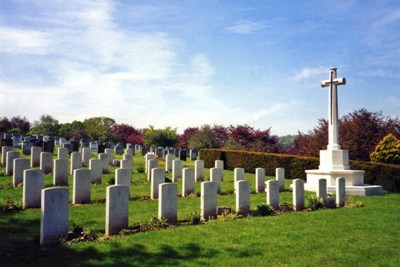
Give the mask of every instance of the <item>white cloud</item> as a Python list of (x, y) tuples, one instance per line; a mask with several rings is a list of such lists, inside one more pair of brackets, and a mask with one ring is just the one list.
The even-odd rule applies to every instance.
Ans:
[(226, 29), (228, 32), (240, 34), (248, 34), (253, 33), (258, 30), (264, 27), (263, 26), (263, 25), (257, 22), (256, 22), (249, 20), (242, 20), (237, 22), (232, 26), (231, 26)]
[(32, 30), (26, 30), (17, 28), (9, 27), (0, 27), (0, 51), (4, 53), (17, 54), (47, 54), (49, 51), (51, 43), (48, 33), (42, 31)]
[(328, 68), (324, 67), (316, 67), (312, 68), (306, 67), (297, 72), (293, 77), (293, 79), (298, 80), (305, 80), (310, 78), (319, 77), (324, 76), (322, 75), (329, 73), (327, 72)]

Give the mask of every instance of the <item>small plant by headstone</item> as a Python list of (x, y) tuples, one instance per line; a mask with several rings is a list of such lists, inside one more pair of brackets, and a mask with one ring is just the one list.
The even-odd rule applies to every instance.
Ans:
[(269, 216), (274, 214), (274, 212), (273, 208), (269, 205), (263, 204), (258, 204), (256, 208), (256, 212), (257, 216)]
[(354, 198), (350, 196), (346, 196), (345, 207), (353, 208), (356, 207), (363, 207), (364, 205), (364, 204), (361, 200), (357, 200)]
[(152, 216), (149, 223), (150, 226), (156, 228), (162, 228), (167, 226), (168, 224), (167, 225), (167, 220), (163, 218), (160, 219), (154, 216)]
[(138, 173), (144, 173), (145, 172), (145, 168), (142, 166), (138, 166), (137, 169)]
[(190, 223), (191, 224), (195, 225), (203, 223), (202, 222), (200, 213), (196, 212), (193, 212), (189, 214), (188, 220)]
[(322, 198), (318, 197), (315, 195), (309, 195), (306, 201), (306, 207), (312, 210), (316, 210), (323, 209), (325, 207), (324, 202)]

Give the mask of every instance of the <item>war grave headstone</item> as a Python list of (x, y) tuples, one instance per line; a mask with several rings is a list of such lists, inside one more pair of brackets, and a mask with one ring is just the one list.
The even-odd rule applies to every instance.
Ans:
[(169, 183), (163, 183), (159, 185), (159, 191), (158, 214), (158, 218), (161, 219), (165, 219), (167, 223), (173, 225), (177, 223), (177, 184)]
[(20, 158), (20, 154), (19, 152), (9, 151), (6, 154), (6, 175), (10, 175), (9, 176), (13, 175), (14, 159)]
[(278, 210), (279, 208), (279, 186), (278, 181), (274, 180), (268, 180), (266, 183), (266, 189), (267, 195), (266, 193), (267, 200), (267, 204), (271, 206), (273, 209)]
[(185, 197), (191, 194), (192, 193), (194, 193), (194, 186), (195, 182), (194, 175), (194, 169), (189, 168), (185, 168), (183, 169), (182, 188), (182, 197)]
[(7, 152), (12, 151), (13, 151), (13, 147), (11, 146), (4, 146), (1, 148), (2, 152), (2, 166), (5, 167), (6, 167)]
[(204, 161), (202, 160), (196, 160), (195, 163), (195, 181), (203, 181), (204, 179)]
[(182, 178), (182, 161), (178, 159), (174, 159), (176, 160), (173, 160), (172, 173), (172, 182), (175, 183), (176, 183), (178, 179)]
[(263, 168), (256, 168), (255, 173), (255, 180), (256, 192), (258, 193), (265, 192), (265, 169)]
[(21, 183), (23, 182), (23, 176), (24, 170), (29, 169), (30, 167), (30, 160), (28, 159), (18, 158), (13, 160), (13, 186), (16, 187)]
[(73, 172), (73, 191), (72, 204), (86, 203), (90, 203), (91, 197), (91, 171), (88, 169), (75, 169)]
[(68, 160), (66, 159), (55, 159), (54, 162), (53, 182), (53, 184), (56, 186), (67, 186), (68, 184), (68, 172), (69, 174), (68, 165)]
[(101, 184), (102, 182), (102, 161), (98, 159), (90, 159), (89, 164), (89, 168), (91, 171), (91, 182), (95, 184)]
[(31, 149), (31, 167), (36, 167), (40, 166), (40, 155), (42, 152), (42, 148), (40, 147), (33, 146)]
[(68, 234), (68, 201), (69, 197), (68, 188), (53, 187), (53, 188), (42, 189), (41, 195), (41, 213), (40, 236), (40, 245), (57, 242)]
[(151, 199), (157, 199), (159, 194), (159, 185), (163, 183), (165, 183), (165, 173), (163, 169), (161, 168), (154, 168), (150, 171), (152, 171), (151, 187), (151, 191), (150, 193)]
[(299, 211), (304, 209), (304, 181), (300, 179), (297, 179), (293, 180), (293, 206), (296, 211)]
[(23, 177), (23, 207), (24, 209), (29, 208), (33, 208), (40, 207), (41, 203), (41, 191), (44, 187), (44, 174), (42, 170), (32, 169), (26, 169), (28, 170), (24, 170)]
[(200, 206), (201, 213), (201, 217), (203, 220), (207, 220), (211, 218), (215, 218), (217, 214), (217, 192), (218, 184), (214, 182), (208, 181), (206, 182), (202, 182), (201, 185), (201, 208)]
[(236, 182), (235, 181), (236, 189), (236, 210), (238, 214), (245, 215), (249, 214), (250, 210), (250, 184), (248, 181), (240, 180)]
[(71, 154), (71, 161), (70, 170), (70, 174), (73, 175), (74, 171), (74, 170), (82, 168), (82, 154), (79, 152), (74, 152), (72, 153)]
[(41, 152), (40, 155), (40, 169), (46, 174), (51, 173), (53, 170), (53, 154), (49, 152)]
[(113, 186), (108, 186), (106, 190), (106, 213), (105, 232), (106, 236), (117, 234), (123, 229), (125, 229), (128, 227), (129, 201), (129, 187), (125, 185), (115, 185)]

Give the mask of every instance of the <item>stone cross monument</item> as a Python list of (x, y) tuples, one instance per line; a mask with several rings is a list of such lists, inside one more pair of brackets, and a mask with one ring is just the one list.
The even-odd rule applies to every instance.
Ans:
[(346, 193), (352, 195), (379, 195), (383, 194), (383, 190), (381, 186), (371, 185), (364, 185), (364, 170), (350, 170), (348, 150), (342, 150), (339, 143), (338, 114), (338, 101), (337, 86), (346, 84), (346, 78), (337, 78), (336, 68), (330, 68), (330, 78), (321, 82), (321, 87), (329, 87), (329, 111), (328, 115), (329, 125), (329, 136), (327, 150), (320, 150), (320, 164), (318, 170), (306, 170), (307, 178), (307, 182), (305, 185), (305, 189), (309, 191), (316, 191), (319, 178), (323, 178), (327, 180), (328, 192), (335, 193), (336, 189), (336, 179), (342, 177), (346, 178)]
[(321, 87), (329, 87), (329, 114), (328, 112), (329, 118), (329, 139), (328, 149), (340, 149), (339, 141), (338, 122), (338, 104), (337, 89), (337, 85), (346, 85), (346, 78), (338, 78), (336, 73), (337, 69), (332, 67), (330, 70), (330, 80), (325, 80), (321, 82)]

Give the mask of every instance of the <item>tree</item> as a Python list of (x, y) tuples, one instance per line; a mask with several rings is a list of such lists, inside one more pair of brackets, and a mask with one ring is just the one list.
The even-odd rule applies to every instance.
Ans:
[(10, 121), (11, 127), (14, 129), (19, 129), (19, 132), (22, 134), (26, 134), (30, 129), (30, 124), (29, 120), (25, 117), (22, 117), (19, 115), (11, 118)]
[(143, 140), (143, 136), (142, 132), (127, 124), (116, 124), (111, 127), (112, 134), (113, 133), (118, 141), (126, 143), (138, 144), (142, 144)]
[(199, 130), (193, 133), (188, 141), (189, 148), (191, 149), (212, 148), (217, 148), (221, 147), (220, 138), (218, 137), (218, 133), (217, 133), (212, 129), (210, 125), (202, 125)]
[(381, 140), (375, 148), (375, 151), (370, 154), (370, 158), (372, 162), (388, 163), (395, 164), (400, 164), (400, 140), (396, 138), (397, 137), (392, 134), (388, 134)]
[[(370, 112), (365, 109), (360, 109), (346, 115), (339, 120), (339, 143), (342, 149), (346, 149), (349, 150), (349, 158), (355, 160), (369, 161), (369, 155), (374, 149), (377, 143), (385, 136), (389, 133), (399, 136), (400, 122), (398, 118), (384, 117), (381, 112)], [(294, 148), (290, 152), (294, 154), (313, 156), (319, 156), (319, 150), (327, 149), (325, 148), (328, 143), (328, 121), (321, 119), (317, 127), (307, 134), (299, 133), (295, 140)]]
[(178, 141), (178, 136), (176, 132), (178, 130), (175, 128), (167, 127), (164, 129), (155, 129), (154, 126), (149, 125), (149, 128), (145, 128), (143, 131), (144, 136), (143, 139), (143, 143), (148, 146), (159, 146), (164, 147), (171, 146), (171, 147), (176, 145)]
[(84, 125), (83, 122), (74, 120), (72, 123), (65, 123), (60, 125), (59, 134), (59, 136), (63, 137), (67, 139), (74, 139), (78, 140), (84, 138), (84, 139), (88, 139), (89, 138), (89, 134), (88, 134)]
[(214, 133), (216, 139), (216, 143), (220, 146), (218, 147), (224, 146), (227, 141), (229, 140), (229, 136), (227, 128), (221, 125), (214, 125), (212, 128), (212, 130)]
[(178, 141), (178, 147), (183, 148), (188, 148), (189, 146), (189, 140), (194, 133), (199, 130), (198, 127), (189, 127), (185, 129), (182, 135), (179, 136)]
[(12, 128), (10, 120), (6, 117), (1, 117), (0, 120), (0, 131), (5, 132), (7, 132)]
[(115, 136), (113, 134), (111, 130), (111, 127), (115, 124), (115, 120), (111, 118), (107, 117), (91, 117), (93, 118), (86, 119), (83, 121), (83, 125), (84, 125), (87, 132), (88, 133), (92, 140), (103, 141), (111, 141), (115, 140)]
[(60, 127), (59, 122), (55, 118), (50, 115), (46, 114), (40, 116), (39, 121), (35, 121), (33, 124), (33, 128), (31, 130), (32, 133), (34, 133), (42, 135), (53, 136), (57, 136)]

